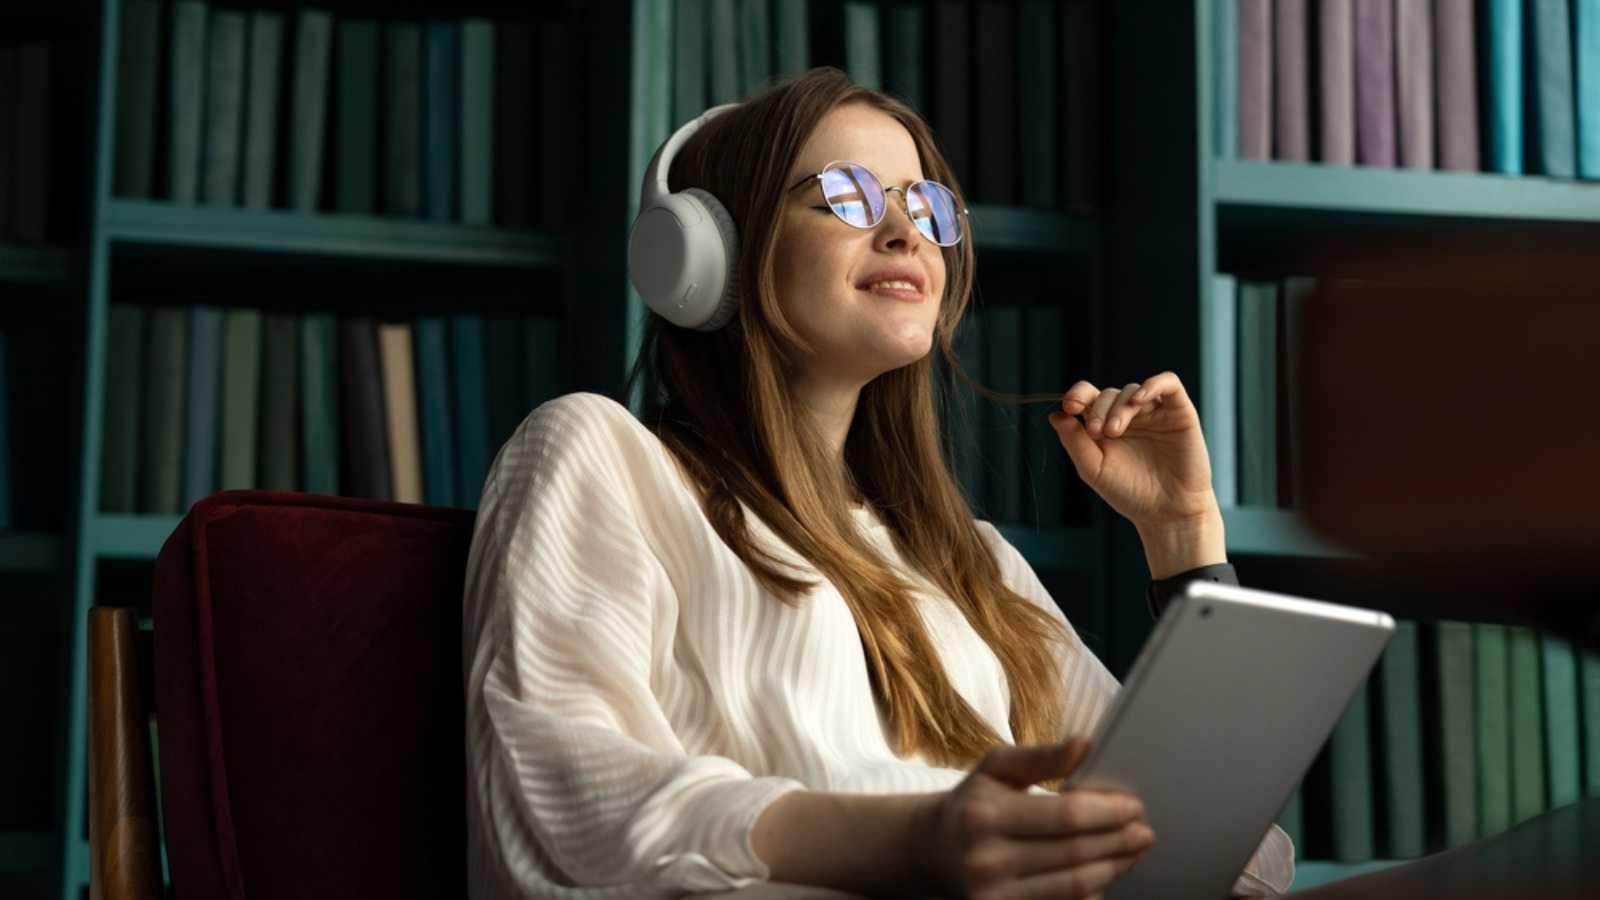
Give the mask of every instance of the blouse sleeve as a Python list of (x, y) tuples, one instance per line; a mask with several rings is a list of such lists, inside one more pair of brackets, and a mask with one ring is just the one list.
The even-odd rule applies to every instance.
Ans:
[(750, 842), (752, 826), (770, 802), (802, 784), (782, 777), (757, 777), (727, 757), (688, 755), (656, 697), (663, 655), (670, 657), (678, 603), (670, 573), (640, 529), (653, 497), (649, 474), (659, 468), (635, 429), (620, 420), (627, 410), (598, 395), (568, 395), (536, 409), (496, 458), (482, 495), (469, 554), (464, 603), (464, 654), (468, 736), (469, 828), (473, 867), (488, 866), (493, 874), (474, 874), (511, 893), (668, 897), (689, 891), (728, 890), (763, 880), (770, 874)]
[[(1069, 644), (1058, 651), (1057, 657), (1065, 689), (1062, 713), (1063, 738), (1092, 735), (1104, 716), (1121, 685), (1083, 642), (1049, 594), (1026, 559), (988, 522), (980, 522), (980, 529), (992, 547), (1006, 585), (1065, 625), (1069, 635)], [(1287, 891), (1294, 878), (1294, 846), (1286, 833), (1273, 824), (1232, 889), (1234, 896), (1273, 896)]]

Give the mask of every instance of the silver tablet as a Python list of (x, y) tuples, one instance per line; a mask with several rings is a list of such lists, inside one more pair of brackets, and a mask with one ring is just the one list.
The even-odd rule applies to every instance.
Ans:
[(1109, 888), (1106, 898), (1225, 897), (1383, 651), (1395, 627), (1388, 614), (1229, 585), (1196, 581), (1170, 604), (1136, 660), (1095, 735), (1090, 754), (1068, 780), (1068, 786), (1111, 787), (1132, 791), (1142, 799), (1157, 841), (1143, 859)]

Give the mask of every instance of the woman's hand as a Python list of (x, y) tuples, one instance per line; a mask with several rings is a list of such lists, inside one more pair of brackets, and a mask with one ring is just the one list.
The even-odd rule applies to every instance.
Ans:
[(927, 892), (939, 897), (987, 900), (1058, 900), (1098, 896), (1116, 878), (1129, 869), (1155, 840), (1137, 797), (1123, 792), (1075, 789), (1052, 795), (1028, 793), (1029, 785), (1070, 774), (1088, 753), (1088, 740), (1076, 739), (1064, 743), (1019, 747), (1003, 745), (990, 750), (961, 785), (936, 797), (912, 840), (927, 853), (920, 867), (928, 876)]
[(1050, 412), (1049, 419), (1081, 478), (1115, 510), (1141, 529), (1199, 520), (1217, 510), (1209, 460), (1196, 410), (1177, 375), (1167, 370), (1145, 381), (1102, 390), (1085, 381), (1076, 382), (1063, 396), (1061, 410)]

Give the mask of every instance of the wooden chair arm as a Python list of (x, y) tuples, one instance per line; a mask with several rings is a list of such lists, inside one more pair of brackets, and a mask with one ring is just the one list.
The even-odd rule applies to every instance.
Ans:
[(90, 822), (91, 900), (158, 900), (161, 896), (158, 825), (148, 733), (148, 713), (141, 685), (137, 626), (133, 609), (95, 606), (88, 617), (89, 689), (89, 814)]

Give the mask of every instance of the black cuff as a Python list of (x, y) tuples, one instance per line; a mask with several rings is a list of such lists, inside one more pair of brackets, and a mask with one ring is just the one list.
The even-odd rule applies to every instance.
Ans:
[(1190, 582), (1200, 580), (1216, 583), (1235, 585), (1239, 584), (1237, 574), (1232, 564), (1224, 563), (1198, 567), (1164, 579), (1151, 581), (1146, 592), (1148, 606), (1153, 618), (1159, 620), (1171, 598), (1182, 593)]

